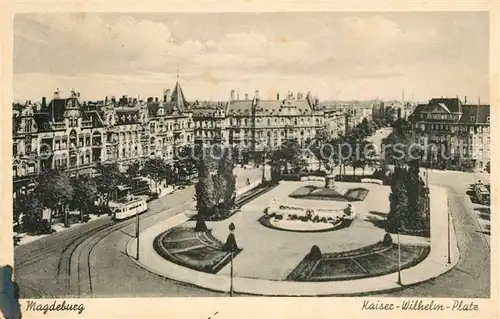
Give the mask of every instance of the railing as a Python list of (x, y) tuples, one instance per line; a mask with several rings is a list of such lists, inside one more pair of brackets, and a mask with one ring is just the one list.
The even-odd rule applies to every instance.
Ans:
[(64, 129), (66, 128), (66, 124), (64, 123), (53, 123), (52, 127), (57, 130), (58, 129)]

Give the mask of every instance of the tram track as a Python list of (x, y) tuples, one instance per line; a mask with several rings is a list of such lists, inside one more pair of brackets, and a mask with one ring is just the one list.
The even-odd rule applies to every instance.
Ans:
[[(66, 265), (68, 279), (65, 281), (66, 285), (66, 290), (70, 295), (74, 295), (78, 297), (94, 297), (94, 288), (92, 278), (92, 267), (91, 263), (92, 255), (96, 246), (106, 238), (116, 232), (133, 225), (136, 221), (135, 216), (133, 216), (128, 219), (118, 222), (107, 227), (99, 228), (90, 234), (86, 234), (85, 238), (80, 241), (67, 253), (65, 257), (61, 256), (60, 262)], [(186, 209), (190, 208), (193, 204), (191, 200), (167, 209), (155, 212), (151, 212), (140, 215), (141, 221), (145, 221), (156, 217), (160, 214), (173, 210), (178, 210), (180, 207), (187, 206)], [(75, 255), (76, 249), (79, 252)]]

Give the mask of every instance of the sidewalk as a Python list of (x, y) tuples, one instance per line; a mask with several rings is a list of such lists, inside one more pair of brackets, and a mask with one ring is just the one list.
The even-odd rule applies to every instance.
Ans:
[[(233, 281), (234, 291), (248, 294), (274, 296), (311, 296), (334, 295), (357, 295), (375, 292), (379, 292), (402, 288), (397, 282), (397, 272), (388, 275), (348, 281), (314, 282), (273, 281), (259, 279), (235, 277)], [(448, 219), (447, 192), (443, 188), (431, 186), (431, 251), (426, 259), (414, 267), (403, 270), (401, 274), (403, 285), (411, 285), (434, 278), (450, 270), (458, 263), (459, 253), (454, 230), (451, 226), (450, 238), (451, 264), (447, 264), (448, 256)], [(156, 236), (167, 229), (183, 223), (189, 218), (182, 213), (143, 231), (140, 235), (140, 261), (135, 260), (138, 264), (152, 272), (168, 278), (216, 291), (228, 292), (230, 287), (229, 276), (217, 275), (194, 271), (167, 261), (158, 255), (153, 248), (153, 242)], [(136, 240), (132, 239), (127, 246), (127, 254), (133, 258), (136, 251)], [(402, 242), (407, 238), (401, 237)], [(453, 224), (450, 217), (450, 225)]]

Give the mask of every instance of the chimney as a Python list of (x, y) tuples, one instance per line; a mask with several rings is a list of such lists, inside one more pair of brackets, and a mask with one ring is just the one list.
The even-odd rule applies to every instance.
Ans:
[(171, 91), (170, 89), (166, 89), (165, 91), (164, 89), (164, 102), (168, 102), (170, 101)]
[(259, 99), (259, 91), (257, 90), (255, 90), (255, 99)]
[(157, 97), (155, 97), (155, 102), (158, 103), (159, 102), (159, 98)]
[(237, 96), (238, 97), (236, 97), (238, 101), (240, 100), (240, 96), (238, 91)]
[(46, 107), (46, 97), (42, 97), (42, 102), (41, 107), (44, 108)]
[(464, 99), (464, 104), (467, 104), (467, 96), (465, 96)]
[(246, 93), (245, 96), (245, 100), (248, 100), (248, 93)]
[(106, 96), (105, 99), (105, 105), (109, 104), (108, 103), (108, 96)]
[(60, 99), (60, 93), (58, 89), (54, 92), (54, 99)]
[(279, 91), (277, 94), (277, 100), (280, 100)]
[(235, 100), (235, 90), (233, 90), (235, 89), (231, 90), (230, 95), (230, 100), (233, 101)]
[(116, 98), (117, 97), (113, 96), (111, 97), (111, 101), (113, 105), (116, 104)]

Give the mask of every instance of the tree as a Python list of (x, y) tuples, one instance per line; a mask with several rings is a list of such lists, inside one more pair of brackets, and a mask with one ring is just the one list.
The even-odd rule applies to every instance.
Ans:
[[(219, 149), (221, 156), (214, 154), (209, 154), (202, 159), (198, 172), (199, 176), (198, 182), (195, 187), (195, 196), (197, 204), (198, 218), (206, 219), (214, 217), (219, 218), (226, 216), (229, 211), (234, 205), (236, 195), (235, 188), (236, 184), (235, 177), (233, 173), (234, 163), (231, 154), (228, 149)], [(196, 224), (200, 225), (200, 221)]]
[(236, 181), (235, 177), (233, 173), (234, 167), (234, 162), (229, 151), (226, 148), (222, 157), (219, 162), (218, 170), (219, 174), (218, 176), (220, 180), (219, 185), (221, 188), (221, 196), (222, 208), (225, 214), (231, 208), (233, 207), (235, 201), (236, 195)]
[(166, 164), (165, 167), (165, 178), (167, 186), (173, 184), (174, 182), (174, 171), (171, 164)]
[(200, 164), (203, 153), (203, 146), (198, 144), (193, 144), (191, 145), (185, 145), (179, 148), (176, 153), (176, 162), (175, 167), (178, 174), (184, 178), (188, 177), (190, 181), (192, 176)]
[(97, 186), (94, 179), (87, 175), (83, 175), (71, 180), (71, 182), (74, 192), (73, 197), (71, 203), (71, 208), (80, 210), (80, 222), (84, 222), (84, 215), (88, 215), (98, 197)]
[(52, 212), (54, 211), (63, 213), (65, 227), (69, 227), (67, 206), (71, 202), (73, 195), (73, 190), (68, 175), (56, 170), (48, 170), (41, 174), (37, 185), (35, 189), (35, 193), (37, 197), (43, 205), (51, 210), (49, 222), (52, 225)]
[(149, 158), (145, 161), (144, 166), (142, 172), (148, 177), (154, 181), (156, 186), (156, 192), (159, 193), (159, 186), (158, 188), (160, 182), (166, 179), (166, 177), (168, 170), (166, 162), (162, 158), (157, 157), (153, 158)]
[(195, 189), (196, 207), (198, 214), (198, 218), (202, 218), (204, 219), (209, 216), (213, 214), (213, 207), (215, 206), (214, 199), (215, 189), (214, 180), (211, 173), (210, 168), (210, 164), (209, 166), (206, 160), (202, 160), (198, 173), (199, 177), (197, 184), (195, 185)]
[(366, 166), (371, 165), (373, 160), (372, 160), (375, 153), (372, 143), (365, 140), (360, 140), (362, 141), (357, 142), (355, 147), (356, 153), (355, 157), (352, 162), (354, 174), (356, 168), (363, 168), (363, 174), (364, 176)]
[(104, 165), (100, 163), (98, 163), (95, 169), (96, 173), (95, 181), (97, 185), (97, 190), (100, 195), (105, 199), (106, 204), (108, 204), (111, 197), (112, 192), (120, 185), (126, 183), (126, 176), (122, 173), (120, 171), (117, 163), (109, 164)]
[(404, 219), (404, 217), (408, 215), (408, 194), (406, 186), (406, 175), (403, 168), (396, 168), (394, 175), (393, 182), (391, 186), (391, 192), (389, 196), (390, 204), (390, 209), (389, 213), (387, 217), (387, 223), (386, 230), (389, 232), (397, 232), (400, 228)]
[(281, 145), (280, 149), (274, 152), (271, 157), (272, 162), (276, 165), (283, 166), (285, 167), (285, 171), (289, 173), (289, 163), (295, 170), (299, 170), (304, 167), (306, 163), (302, 156), (303, 154), (301, 147), (296, 139), (288, 139)]
[[(20, 205), (22, 208), (23, 213), (22, 222), (24, 230), (31, 233), (41, 231), (40, 227), (42, 220), (42, 214), (43, 206), (37, 197), (32, 194), (29, 194), (20, 199)], [(51, 223), (49, 220), (49, 226)]]
[(138, 176), (140, 174), (141, 170), (141, 164), (137, 161), (135, 161), (128, 166), (127, 169), (126, 173), (129, 178), (134, 178)]

